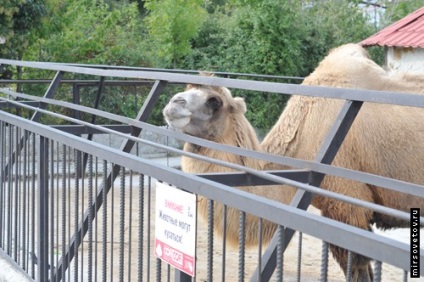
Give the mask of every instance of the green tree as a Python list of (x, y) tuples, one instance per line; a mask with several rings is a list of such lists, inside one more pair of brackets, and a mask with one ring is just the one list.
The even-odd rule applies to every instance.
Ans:
[(43, 0), (4, 0), (0, 8), (0, 36), (4, 44), (1, 45), (0, 54), (1, 57), (13, 59), (21, 59), (24, 51), (31, 42), (31, 33), (39, 24), (41, 18), (45, 12)]
[[(10, 59), (21, 60), (26, 50), (32, 43), (35, 39), (35, 34), (40, 22), (41, 17), (45, 14), (44, 0), (3, 0), (3, 1), (0, 7), (0, 57)], [(10, 68), (2, 70), (1, 76), (10, 78), (14, 70)], [(16, 70), (18, 78), (21, 78), (22, 74), (22, 70), (19, 66)], [(19, 85), (17, 89), (21, 89)]]
[(31, 49), (26, 53), (26, 59), (34, 60), (79, 63), (142, 66), (146, 64), (143, 54), (143, 30), (136, 2), (113, 9), (107, 4), (93, 4), (89, 1), (85, 4), (81, 1), (68, 1), (64, 6), (50, 6), (51, 13), (58, 12), (58, 17), (53, 16), (45, 20), (45, 33)]
[[(56, 62), (98, 64), (127, 66), (151, 66), (145, 54), (146, 47), (144, 42), (145, 34), (137, 3), (113, 5), (87, 0), (83, 1), (69, 0), (62, 1), (48, 0), (48, 15), (42, 21), (42, 26), (39, 37), (35, 44), (31, 45), (25, 54), (24, 60)], [(104, 110), (110, 111), (127, 116), (133, 115), (134, 108), (128, 105), (133, 103), (130, 96), (134, 94), (134, 89), (119, 87), (114, 88), (108, 87), (105, 91), (101, 104)], [(81, 97), (83, 105), (93, 105), (96, 93), (96, 88), (86, 89)], [(48, 78), (54, 76), (53, 72), (41, 72), (34, 69), (27, 69), (25, 73), (26, 78)], [(64, 85), (56, 94), (56, 98), (72, 101), (71, 90)], [(45, 86), (37, 85), (30, 85), (24, 91), (28, 93), (45, 93)], [(85, 78), (81, 75), (74, 76), (68, 75), (64, 78)]]
[(384, 14), (383, 22), (382, 22), (384, 26), (388, 25), (399, 20), (418, 9), (424, 6), (424, 1), (422, 0), (413, 0), (403, 1), (395, 0), (393, 1), (386, 1), (386, 10)]
[(202, 0), (193, 0), (189, 1), (183, 0), (149, 0), (144, 4), (148, 12), (146, 19), (148, 30), (152, 40), (153, 49), (157, 55), (162, 61), (164, 66), (169, 66), (172, 64), (175, 69), (179, 60), (191, 51), (190, 40), (196, 36), (201, 25), (205, 19), (206, 15), (206, 11)]
[(302, 44), (303, 52), (307, 58), (306, 75), (313, 71), (319, 62), (328, 52), (332, 48), (348, 43), (357, 43), (378, 31), (368, 15), (364, 13), (363, 8), (360, 4), (363, 1), (331, 0), (321, 0), (303, 7), (301, 11), (302, 24), (306, 29)]
[[(336, 0), (304, 1), (246, 0), (232, 0), (209, 15), (199, 32), (199, 36), (192, 40), (192, 49), (188, 56), (182, 61), (181, 68), (227, 71), (233, 72), (296, 76), (305, 76), (312, 72), (319, 62), (328, 52), (332, 48), (348, 42), (358, 42), (375, 32), (374, 27), (361, 10), (358, 1)], [(236, 94), (244, 96), (250, 109), (248, 116), (255, 127), (266, 128), (269, 124), (273, 124), (283, 109), (287, 96), (281, 95), (269, 95), (266, 99), (270, 107), (266, 108), (262, 106), (264, 102), (261, 95), (244, 92), (232, 91)]]

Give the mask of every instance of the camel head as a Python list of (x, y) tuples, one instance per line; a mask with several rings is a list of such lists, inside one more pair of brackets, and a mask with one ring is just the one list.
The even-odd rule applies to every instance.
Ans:
[(173, 96), (169, 102), (163, 110), (163, 114), (167, 123), (175, 129), (187, 134), (206, 139), (219, 142), (225, 134), (234, 129), (230, 128), (234, 125), (234, 119), (239, 115), (243, 115), (246, 111), (246, 106), (244, 100), (238, 97), (232, 97), (231, 93), (226, 87), (221, 87), (189, 84), (184, 92), (180, 92)]

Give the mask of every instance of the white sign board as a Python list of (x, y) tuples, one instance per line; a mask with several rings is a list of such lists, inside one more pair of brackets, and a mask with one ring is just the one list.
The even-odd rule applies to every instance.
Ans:
[(181, 190), (163, 183), (157, 182), (156, 189), (155, 251), (157, 257), (193, 277), (195, 273), (196, 230), (196, 195)]

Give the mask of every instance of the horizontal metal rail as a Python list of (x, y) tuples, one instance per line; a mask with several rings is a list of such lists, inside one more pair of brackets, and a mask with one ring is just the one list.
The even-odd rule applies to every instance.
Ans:
[(181, 83), (191, 83), (215, 86), (221, 86), (238, 89), (250, 90), (293, 95), (314, 96), (337, 99), (368, 102), (373, 103), (390, 104), (414, 107), (424, 107), (424, 95), (382, 91), (340, 88), (324, 87), (279, 83), (215, 77), (210, 77), (194, 75), (171, 73), (167, 73), (148, 71), (118, 70), (108, 70), (59, 64), (36, 62), (29, 62), (0, 59), (0, 64), (6, 64), (24, 67), (39, 68), (50, 70), (68, 72), (72, 72), (89, 75), (109, 77), (133, 78), (170, 81)]

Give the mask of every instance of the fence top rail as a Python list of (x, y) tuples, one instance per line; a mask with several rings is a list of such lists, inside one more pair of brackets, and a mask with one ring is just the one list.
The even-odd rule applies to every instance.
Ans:
[(76, 65), (72, 65), (57, 63), (35, 62), (0, 59), (0, 64), (3, 64), (63, 72), (67, 72), (106, 77), (113, 77), (139, 79), (159, 80), (177, 83), (190, 83), (217, 86), (221, 86), (230, 88), (293, 95), (314, 96), (318, 97), (360, 101), (374, 103), (390, 104), (414, 107), (424, 107), (424, 95), (394, 92), (340, 88), (301, 85), (285, 83), (270, 82), (218, 77), (209, 77), (190, 74), (138, 70), (102, 69)]
[[(330, 175), (337, 176), (401, 192), (406, 193), (420, 197), (424, 197), (424, 191), (423, 186), (367, 173), (329, 165), (311, 161), (296, 159), (284, 156), (278, 156), (213, 142), (207, 140), (151, 125), (146, 123), (100, 110), (63, 101), (33, 96), (0, 88), (0, 92), (15, 98), (25, 99), (68, 108), (82, 112), (88, 113), (142, 129), (161, 135), (173, 138), (201, 146), (257, 159), (260, 159), (284, 165)], [(5, 98), (1, 98), (4, 102), (16, 104), (35, 111), (42, 111), (48, 114), (53, 115), (80, 125), (93, 128), (126, 138), (131, 138), (137, 142), (146, 144), (182, 155), (188, 155), (182, 150), (176, 149), (162, 144), (158, 144), (134, 137), (97, 125), (85, 122), (56, 113), (30, 106), (18, 101), (9, 101)], [(256, 174), (260, 177), (269, 177), (277, 181), (282, 179), (259, 171), (250, 171), (250, 173)], [(203, 157), (208, 162), (216, 163), (215, 159)], [(222, 163), (223, 167), (233, 164)], [(193, 155), (192, 158), (199, 158), (199, 155)], [(237, 169), (243, 171), (242, 166)]]
[[(244, 191), (191, 174), (187, 173), (158, 164), (149, 161), (100, 144), (95, 144), (83, 138), (63, 132), (55, 128), (30, 121), (12, 114), (0, 111), (0, 120), (7, 123), (12, 124), (37, 135), (45, 137), (85, 153), (94, 154), (99, 158), (168, 183), (172, 183), (176, 186), (187, 191), (218, 201), (224, 204), (249, 213), (254, 214), (262, 218), (315, 237), (337, 246), (350, 246), (354, 242), (361, 242), (355, 245), (355, 252), (379, 261), (384, 261), (390, 264), (403, 269), (409, 269), (409, 262), (410, 246), (404, 243), (333, 220), (317, 215), (265, 198), (256, 196)], [(420, 253), (420, 267), (424, 268), (424, 254)]]

